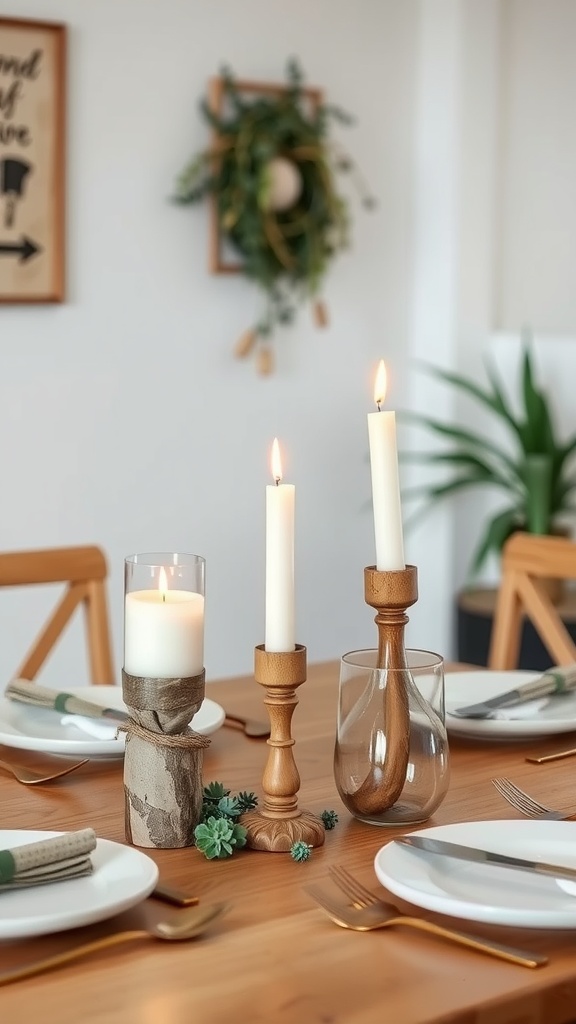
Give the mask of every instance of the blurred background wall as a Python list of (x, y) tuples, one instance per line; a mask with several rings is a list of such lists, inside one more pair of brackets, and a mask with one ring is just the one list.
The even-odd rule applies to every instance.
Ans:
[[(0, 403), (2, 486), (1, 545), (6, 549), (95, 542), (105, 547), (111, 567), (110, 598), (118, 678), (122, 660), (123, 557), (127, 552), (188, 549), (207, 558), (206, 666), (209, 679), (248, 670), (264, 632), (264, 498), (271, 440), (280, 437), (285, 458), (285, 479), (297, 487), (296, 565), (298, 638), (316, 661), (375, 642), (372, 615), (363, 602), (363, 567), (374, 560), (366, 422), (376, 361), (383, 356), (389, 367), (388, 407), (470, 415), (412, 368), (419, 357), (478, 374), (490, 345), (505, 367), (523, 323), (531, 323), (537, 335), (538, 364), (551, 383), (563, 382), (560, 414), (569, 418), (570, 395), (565, 383), (575, 366), (576, 300), (571, 278), (576, 243), (575, 142), (571, 109), (576, 81), (569, 40), (574, 38), (576, 9), (566, 0), (293, 0), (289, 5), (265, 0), (112, 0), (81, 4), (75, 0), (13, 0), (5, 15), (64, 21), (69, 29), (67, 208), (68, 291), (65, 305), (0, 307)], [(207, 274), (207, 208), (171, 205), (173, 181), (188, 159), (207, 143), (207, 129), (197, 110), (208, 81), (225, 63), (241, 78), (282, 81), (287, 60), (297, 56), (309, 83), (324, 88), (327, 98), (356, 115), (357, 124), (336, 134), (357, 161), (379, 202), (375, 212), (366, 212), (347, 178), (340, 183), (353, 209), (352, 248), (336, 261), (325, 288), (331, 324), (319, 332), (306, 311), (276, 340), (276, 374), (265, 380), (230, 355), (233, 344), (259, 310), (259, 294), (240, 276), (214, 277)], [(419, 566), (420, 599), (411, 616), (409, 642), (453, 654), (453, 607), (483, 511), (482, 501), (466, 500), (433, 511), (423, 525), (406, 535), (406, 557)], [(2, 676), (10, 675), (50, 599), (12, 593), (0, 594)], [(78, 624), (48, 666), (44, 680), (78, 681), (81, 636)]]

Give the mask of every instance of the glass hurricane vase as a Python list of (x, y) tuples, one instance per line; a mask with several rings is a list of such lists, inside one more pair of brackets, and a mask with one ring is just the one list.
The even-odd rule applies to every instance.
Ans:
[[(344, 655), (341, 660), (337, 732), (334, 756), (334, 773), (338, 791), (346, 807), (357, 818), (371, 824), (395, 826), (423, 822), (434, 812), (446, 794), (449, 780), (449, 752), (445, 723), (443, 659), (434, 653), (420, 650), (406, 650), (406, 668), (377, 668), (377, 650), (359, 650)], [(398, 722), (387, 707), (386, 690), (393, 684), (394, 693), (403, 692), (409, 714), (401, 720), (409, 724), (408, 735), (390, 740), (390, 729), (398, 729)], [(390, 787), (390, 778), (395, 778), (393, 792)]]

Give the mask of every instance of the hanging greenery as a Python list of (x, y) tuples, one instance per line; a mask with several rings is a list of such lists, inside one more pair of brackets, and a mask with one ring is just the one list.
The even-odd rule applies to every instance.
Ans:
[(326, 323), (326, 310), (318, 295), (330, 262), (348, 243), (349, 219), (347, 202), (336, 190), (335, 171), (354, 172), (364, 206), (370, 208), (375, 204), (362, 182), (351, 159), (328, 135), (332, 120), (348, 125), (352, 119), (342, 109), (320, 102), (309, 104), (299, 65), (293, 61), (288, 64), (287, 87), (275, 93), (267, 92), (247, 98), (228, 70), (222, 74), (224, 109), (217, 113), (204, 98), (200, 108), (214, 135), (213, 144), (194, 158), (178, 178), (175, 199), (182, 204), (196, 203), (213, 194), (220, 234), (240, 256), (242, 272), (262, 288), (267, 299), (261, 319), (242, 335), (235, 352), (242, 357), (257, 348), (261, 372), (269, 372), (272, 366), (269, 341), (277, 324), (291, 324), (298, 304), (312, 300), (317, 324)]

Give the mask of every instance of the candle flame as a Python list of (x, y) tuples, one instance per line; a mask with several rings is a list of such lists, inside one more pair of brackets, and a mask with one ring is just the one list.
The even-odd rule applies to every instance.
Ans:
[(376, 374), (374, 390), (374, 399), (379, 411), (385, 397), (387, 388), (387, 373), (385, 364), (383, 359), (380, 360)]
[(282, 481), (282, 468), (279, 444), (278, 439), (275, 438), (272, 445), (271, 463), (272, 467), (272, 474), (276, 484), (277, 485)]
[(165, 601), (166, 599), (166, 592), (168, 588), (167, 575), (164, 567), (161, 567), (159, 571), (159, 579), (158, 588), (162, 596), (162, 600)]

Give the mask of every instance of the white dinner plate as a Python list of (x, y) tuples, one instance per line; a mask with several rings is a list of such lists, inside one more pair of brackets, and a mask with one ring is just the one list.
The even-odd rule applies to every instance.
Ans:
[[(454, 717), (448, 712), (456, 708), (477, 703), (500, 694), (539, 677), (543, 673), (528, 671), (485, 671), (445, 673), (446, 728), (449, 733), (473, 738), (504, 739), (551, 735), (576, 730), (576, 692), (551, 698), (545, 706), (535, 711), (532, 716), (515, 719), (469, 719)], [(507, 708), (506, 714), (514, 713), (514, 708)]]
[[(0, 700), (0, 743), (15, 748), (58, 754), (72, 754), (84, 757), (120, 757), (124, 755), (125, 735), (120, 732), (117, 738), (99, 738), (90, 735), (73, 724), (73, 716), (65, 716), (53, 710), (36, 707), (8, 699), (3, 696)], [(120, 686), (89, 686), (71, 690), (74, 694), (103, 706), (126, 710)], [(225, 711), (218, 703), (206, 698), (191, 724), (196, 732), (206, 735), (218, 729), (224, 721)], [(111, 735), (114, 723), (99, 718), (96, 724), (101, 725), (105, 722)], [(63, 718), (68, 720), (63, 725)]]
[[(418, 850), (390, 842), (376, 854), (374, 865), (378, 880), (391, 892), (417, 906), (468, 920), (520, 927), (571, 929), (576, 928), (576, 896), (572, 884), (530, 873), (512, 870), (493, 865), (467, 862)], [(504, 854), (576, 868), (576, 822), (547, 821), (498, 820), (454, 824), (423, 829), (412, 834), (444, 840)]]
[[(151, 858), (132, 847), (98, 838), (95, 850), (90, 854), (94, 869), (92, 875), (49, 884), (0, 893), (0, 940), (34, 936), (61, 931), (100, 921), (126, 910), (150, 895), (158, 880), (158, 867)], [(64, 834), (59, 832), (17, 830), (13, 831), (0, 830), (0, 849), (7, 849)]]

